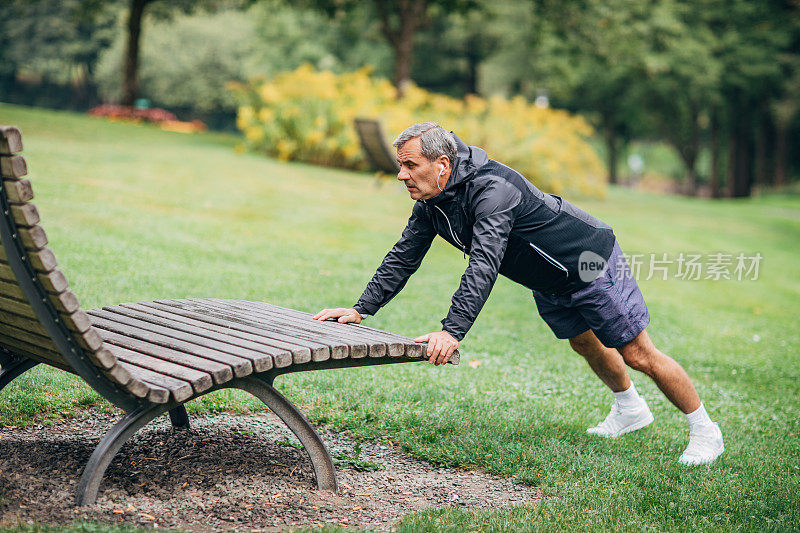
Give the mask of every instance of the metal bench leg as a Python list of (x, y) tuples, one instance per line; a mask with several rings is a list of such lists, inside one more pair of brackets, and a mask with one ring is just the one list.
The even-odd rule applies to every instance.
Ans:
[(170, 409), (169, 405), (160, 404), (142, 407), (129, 413), (109, 430), (93, 452), (85, 468), (77, 489), (77, 505), (88, 505), (95, 502), (100, 483), (105, 472), (113, 458), (127, 440), (148, 423)]
[(2, 354), (0, 354), (0, 365), (3, 365), (0, 369), (0, 390), (1, 390), (18, 376), (37, 365), (37, 362), (27, 358)]
[(173, 427), (177, 429), (190, 429), (190, 423), (188, 414), (184, 405), (181, 405), (177, 407), (169, 410), (169, 416)]
[(273, 387), (270, 380), (253, 377), (248, 377), (236, 380), (235, 387), (245, 390), (258, 398), (283, 420), (286, 425), (293, 431), (308, 453), (314, 469), (318, 489), (338, 492), (338, 484), (335, 470), (331, 456), (321, 439), (315, 430), (299, 410)]

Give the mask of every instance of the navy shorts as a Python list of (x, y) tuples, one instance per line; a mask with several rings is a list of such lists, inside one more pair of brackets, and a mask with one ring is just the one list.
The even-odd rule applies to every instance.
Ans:
[(587, 286), (570, 294), (554, 295), (533, 291), (533, 295), (540, 314), (558, 338), (565, 339), (574, 337), (590, 329), (606, 347), (617, 348), (628, 343), (644, 330), (650, 321), (650, 316), (642, 295), (618, 243), (615, 243), (606, 271)]

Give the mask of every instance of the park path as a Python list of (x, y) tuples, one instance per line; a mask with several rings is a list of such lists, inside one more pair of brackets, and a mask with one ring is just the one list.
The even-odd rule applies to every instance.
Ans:
[[(541, 492), (511, 480), (476, 471), (443, 468), (412, 457), (390, 444), (362, 443), (356, 464), (364, 466), (374, 462), (383, 468), (363, 471), (339, 466), (340, 493), (336, 494), (314, 490), (311, 464), (291, 433), (275, 415), (263, 413), (239, 414), (223, 413), (192, 417), (192, 429), (187, 432), (172, 430), (166, 417), (140, 431), (121, 451), (108, 470), (95, 506), (75, 507), (72, 502), (81, 471), (98, 440), (114, 421), (116, 416), (91, 409), (49, 425), (0, 428), (0, 527), (20, 523), (63, 524), (79, 519), (180, 529), (191, 531), (254, 530), (273, 531), (330, 524), (366, 530), (389, 530), (407, 513), (433, 507), (453, 506), (492, 509), (539, 501)], [(333, 456), (354, 456), (355, 441), (339, 433), (320, 432)]]

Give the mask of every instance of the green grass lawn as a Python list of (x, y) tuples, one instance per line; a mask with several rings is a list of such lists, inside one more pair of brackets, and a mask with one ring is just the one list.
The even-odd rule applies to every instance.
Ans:
[[(362, 438), (395, 442), (415, 455), (449, 465), (477, 467), (540, 487), (550, 498), (536, 505), (496, 511), (435, 510), (406, 516), (401, 531), (542, 529), (685, 530), (709, 529), (788, 530), (800, 528), (800, 325), (800, 197), (779, 196), (717, 201), (648, 195), (617, 188), (604, 200), (574, 198), (579, 206), (612, 225), (625, 253), (762, 253), (757, 281), (639, 280), (653, 319), (648, 329), (656, 345), (684, 365), (726, 438), (726, 453), (711, 467), (686, 468), (676, 463), (689, 435), (685, 419), (642, 374), (631, 376), (657, 416), (654, 425), (614, 441), (588, 437), (584, 430), (604, 417), (613, 398), (565, 341), (557, 341), (537, 314), (530, 292), (501, 278), (480, 317), (462, 344), (462, 366), (438, 368), (416, 364), (287, 375), (277, 385), (315, 421)], [(0, 123), (20, 125), (36, 199), (54, 251), (85, 308), (158, 298), (213, 297), (261, 300), (312, 312), (324, 307), (352, 305), (403, 227), (412, 206), (405, 190), (390, 182), (378, 183), (369, 175), (274, 161), (234, 151), (234, 136), (169, 134), (152, 127), (106, 122), (77, 115), (0, 105)], [(415, 336), (437, 329), (467, 263), (462, 255), (439, 239), (403, 292), (367, 324)], [(0, 423), (17, 425), (64, 415), (81, 405), (108, 405), (77, 378), (43, 366), (26, 374), (0, 393)], [(258, 402), (243, 393), (223, 391), (206, 396), (188, 406), (195, 411), (260, 409)]]

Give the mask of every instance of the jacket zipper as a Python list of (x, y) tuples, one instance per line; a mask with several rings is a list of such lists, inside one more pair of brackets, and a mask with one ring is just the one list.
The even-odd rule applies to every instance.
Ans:
[(533, 248), (541, 255), (552, 265), (561, 270), (568, 278), (568, 271), (566, 267), (558, 261), (546, 253), (541, 249), (534, 244), (533, 243), (529, 243), (532, 248)]
[(463, 253), (466, 254), (466, 248), (465, 246), (454, 232), (447, 216), (444, 212), (438, 205), (433, 205), (444, 217), (446, 221), (452, 237), (455, 241), (461, 248)]

